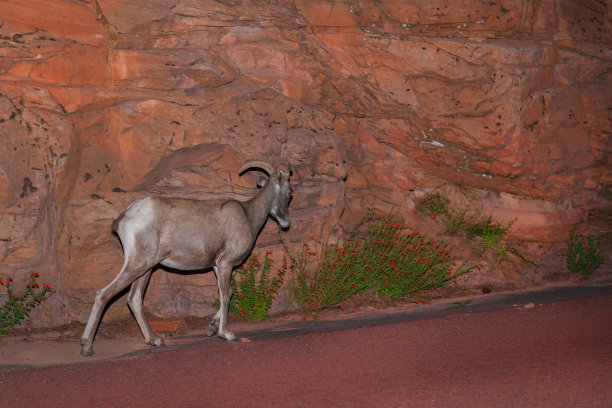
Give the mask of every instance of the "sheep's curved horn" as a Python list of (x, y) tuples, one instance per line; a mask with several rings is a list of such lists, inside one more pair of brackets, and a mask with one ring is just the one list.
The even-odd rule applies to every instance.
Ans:
[(251, 168), (258, 168), (264, 170), (270, 176), (276, 173), (276, 172), (273, 166), (265, 162), (261, 161), (250, 161), (243, 165), (237, 174), (241, 174), (247, 170)]

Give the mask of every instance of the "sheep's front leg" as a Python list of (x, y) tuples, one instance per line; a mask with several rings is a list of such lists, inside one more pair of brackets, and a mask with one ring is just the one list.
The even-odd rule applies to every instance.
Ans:
[(232, 265), (225, 262), (219, 262), (215, 271), (217, 275), (220, 299), (218, 334), (218, 336), (232, 342), (235, 338), (235, 336), (227, 327), (227, 322), (229, 306), (232, 293), (231, 281)]

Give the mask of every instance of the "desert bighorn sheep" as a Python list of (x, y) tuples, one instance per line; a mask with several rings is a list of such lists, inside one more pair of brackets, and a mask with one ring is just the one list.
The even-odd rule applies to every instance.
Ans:
[(128, 304), (136, 319), (147, 344), (157, 346), (164, 346), (164, 340), (152, 331), (144, 315), (142, 304), (145, 289), (149, 281), (152, 268), (159, 264), (167, 267), (184, 270), (195, 270), (213, 267), (217, 278), (220, 298), (220, 307), (208, 326), (208, 336), (218, 332), (218, 336), (230, 341), (236, 337), (227, 327), (227, 317), (230, 298), (232, 294), (231, 281), (232, 269), (244, 261), (252, 249), (259, 232), (270, 214), (284, 229), (290, 225), (288, 207), (292, 193), (289, 182), (290, 172), (277, 171), (266, 162), (254, 161), (246, 163), (240, 170), (239, 174), (253, 168), (264, 170), (269, 176), (267, 181), (261, 175), (257, 183), (262, 189), (248, 201), (239, 201), (232, 199), (195, 200), (191, 199), (159, 197), (147, 197), (133, 203), (113, 222), (113, 228), (122, 242), (124, 253), (124, 263), (120, 272), (108, 286), (97, 291), (91, 313), (81, 339), (82, 355), (93, 356), (93, 340), (103, 311), (107, 303), (117, 294), (131, 284), (128, 296)]

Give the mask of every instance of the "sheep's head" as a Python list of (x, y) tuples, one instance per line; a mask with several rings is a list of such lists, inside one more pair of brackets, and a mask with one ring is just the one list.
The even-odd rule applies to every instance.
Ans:
[(270, 164), (260, 161), (254, 161), (244, 164), (238, 173), (241, 174), (248, 169), (255, 168), (261, 169), (270, 176), (267, 180), (263, 177), (258, 178), (258, 185), (262, 188), (267, 185), (266, 189), (273, 189), (273, 196), (269, 213), (279, 224), (283, 228), (288, 228), (290, 224), (290, 217), (288, 208), (292, 197), (292, 190), (290, 184), (290, 178), (292, 171), (292, 166), (290, 165), (287, 171), (277, 171)]

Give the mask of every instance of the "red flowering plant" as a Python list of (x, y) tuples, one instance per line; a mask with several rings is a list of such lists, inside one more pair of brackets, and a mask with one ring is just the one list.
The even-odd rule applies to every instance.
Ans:
[(591, 237), (584, 237), (578, 235), (573, 231), (568, 242), (567, 241), (566, 260), (568, 269), (570, 272), (580, 274), (585, 279), (589, 277), (604, 261), (603, 255), (599, 247), (598, 241)]
[(6, 280), (0, 280), (0, 286), (5, 287), (7, 299), (2, 307), (0, 307), (0, 334), (8, 334), (15, 326), (20, 324), (28, 315), (33, 308), (39, 304), (50, 295), (53, 291), (50, 285), (45, 283), (39, 284), (37, 280), (39, 273), (31, 273), (29, 281), (26, 285), (26, 289), (22, 294), (18, 295), (13, 292), (12, 286), (13, 278), (10, 277)]
[[(429, 240), (419, 233), (407, 231), (403, 221), (389, 217), (379, 218), (370, 214), (358, 225), (367, 224), (367, 231), (361, 235), (356, 233), (357, 227), (349, 238), (338, 244), (322, 243), (319, 254), (306, 245), (292, 260), (300, 266), (296, 268), (296, 297), (298, 304), (315, 310), (337, 306), (343, 301), (361, 292), (377, 293), (391, 300), (398, 300), (410, 295), (416, 297), (423, 291), (439, 287), (472, 270), (474, 266), (468, 267), (465, 262), (458, 266), (452, 257), (450, 248)], [(319, 256), (311, 268), (305, 267), (308, 263), (308, 256)]]
[[(268, 318), (268, 313), (273, 301), (282, 285), (287, 269), (287, 259), (283, 257), (281, 265), (276, 271), (275, 275), (271, 276), (274, 261), (270, 257), (271, 252), (266, 252), (263, 263), (260, 263), (254, 253), (241, 268), (236, 270), (231, 279), (233, 295), (230, 301), (229, 310), (232, 312), (247, 318), (252, 321), (264, 320)], [(218, 298), (214, 303), (215, 308), (220, 307)], [(238, 279), (234, 278), (238, 275)]]

